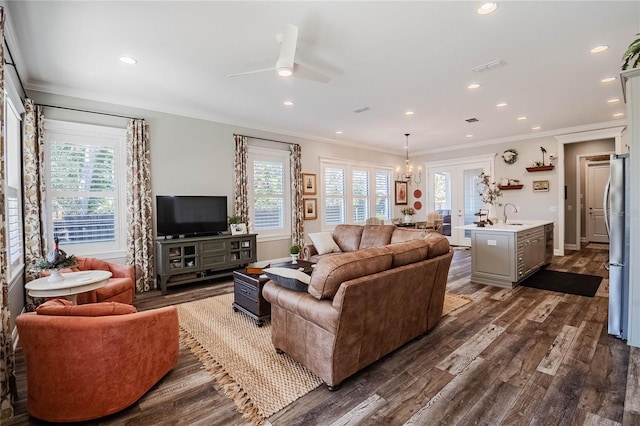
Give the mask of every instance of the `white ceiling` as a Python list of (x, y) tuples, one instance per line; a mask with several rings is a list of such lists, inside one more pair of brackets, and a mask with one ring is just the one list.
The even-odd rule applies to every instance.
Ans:
[[(541, 125), (540, 133), (618, 120), (612, 114), (626, 110), (623, 101), (611, 105), (607, 100), (622, 97), (619, 75), (622, 54), (640, 30), (640, 1), (502, 1), (494, 15), (478, 16), (475, 11), (481, 2), (365, 2), (282, 2), (86, 1), (8, 1), (9, 43), (25, 88), (230, 123), (280, 133), (358, 144), (403, 153), (404, 133), (410, 133), (411, 154), (534, 133), (532, 127)], [(332, 77), (328, 85), (297, 78), (282, 79), (274, 72), (231, 78), (225, 75), (274, 66), (280, 50), (274, 34), (283, 32), (287, 22), (299, 27), (296, 61)], [(501, 58), (507, 65), (482, 73), (472, 72), (472, 68)], [(124, 54), (138, 59), (137, 65), (124, 65), (117, 59)], [(606, 52), (594, 56), (589, 50), (600, 43), (610, 46)], [(607, 76), (619, 77), (614, 83), (600, 83)], [(478, 90), (466, 89), (472, 81), (482, 84)], [(364, 105), (371, 110), (358, 114), (351, 111)], [(281, 105), (287, 98), (296, 103), (292, 108)], [(465, 123), (471, 116), (481, 120), (476, 124)], [(504, 109), (494, 106), (503, 100), (509, 104)], [(406, 110), (416, 111), (413, 117), (404, 116)], [(515, 119), (524, 114), (528, 120)]]

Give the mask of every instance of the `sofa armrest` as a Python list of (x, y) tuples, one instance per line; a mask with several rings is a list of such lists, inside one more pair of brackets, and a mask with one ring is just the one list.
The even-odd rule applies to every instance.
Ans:
[(111, 271), (114, 278), (131, 278), (131, 280), (135, 282), (135, 274), (133, 266), (117, 264), (117, 263), (108, 262), (110, 271)]
[(308, 260), (313, 256), (318, 254), (317, 250), (313, 244), (308, 244), (303, 247), (304, 260)]
[(280, 286), (273, 281), (269, 281), (264, 285), (262, 293), (264, 298), (272, 304), (277, 306), (288, 312), (290, 312), (307, 320), (317, 325), (330, 333), (336, 333), (337, 329), (339, 313), (332, 305), (331, 300), (319, 300), (305, 292), (297, 292)]

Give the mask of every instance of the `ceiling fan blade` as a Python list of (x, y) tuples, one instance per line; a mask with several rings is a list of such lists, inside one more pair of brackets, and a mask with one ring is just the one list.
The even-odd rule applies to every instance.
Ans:
[(273, 67), (269, 68), (238, 73), (230, 74), (225, 77), (234, 77), (247, 75), (265, 72), (271, 72), (277, 69)]
[(331, 78), (312, 69), (302, 65), (295, 63), (293, 76), (297, 78), (301, 78), (322, 83), (328, 83), (331, 79)]
[(291, 24), (287, 24), (282, 40), (280, 54), (276, 64), (276, 69), (285, 68), (293, 69), (295, 60), (295, 55), (298, 33), (298, 28)]

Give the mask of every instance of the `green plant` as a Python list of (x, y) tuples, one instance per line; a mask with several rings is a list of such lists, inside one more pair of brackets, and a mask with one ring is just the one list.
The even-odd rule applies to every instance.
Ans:
[(411, 216), (415, 214), (415, 212), (414, 208), (410, 207), (406, 207), (401, 209), (401, 213), (404, 215), (411, 215)]
[[(621, 68), (623, 71), (627, 69), (631, 61), (632, 63), (632, 68), (636, 68), (640, 63), (640, 38), (638, 38), (630, 44), (627, 50), (623, 55), (623, 63)], [(637, 36), (640, 36), (640, 33), (638, 33)]]
[(297, 245), (292, 245), (289, 250), (290, 254), (295, 255), (300, 253), (300, 247)]
[(243, 223), (242, 217), (238, 215), (228, 216), (228, 223), (229, 225), (234, 224), (239, 224)]

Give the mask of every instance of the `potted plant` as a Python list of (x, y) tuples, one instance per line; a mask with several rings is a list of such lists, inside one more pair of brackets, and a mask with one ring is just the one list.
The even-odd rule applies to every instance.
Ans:
[(31, 270), (36, 271), (50, 271), (50, 275), (47, 281), (52, 282), (56, 282), (63, 281), (64, 279), (60, 272), (61, 269), (70, 268), (76, 265), (77, 263), (75, 256), (71, 255), (67, 256), (66, 252), (59, 248), (59, 240), (57, 236), (54, 239), (54, 249), (47, 254), (45, 258), (38, 260)]
[(234, 224), (239, 224), (243, 223), (242, 218), (242, 217), (238, 215), (228, 216), (228, 223), (229, 225)]
[[(627, 50), (623, 55), (623, 63), (621, 68), (623, 72), (628, 68), (630, 63), (632, 69), (637, 67), (640, 63), (640, 38), (638, 38), (630, 44)], [(640, 36), (640, 33), (638, 33), (637, 36)]]
[(406, 207), (401, 209), (401, 212), (404, 216), (404, 223), (412, 223), (412, 217), (415, 213), (415, 212), (414, 208), (410, 207)]
[(289, 250), (291, 256), (292, 262), (292, 264), (297, 264), (297, 262), (299, 255), (300, 251), (300, 247), (297, 245), (292, 245)]

